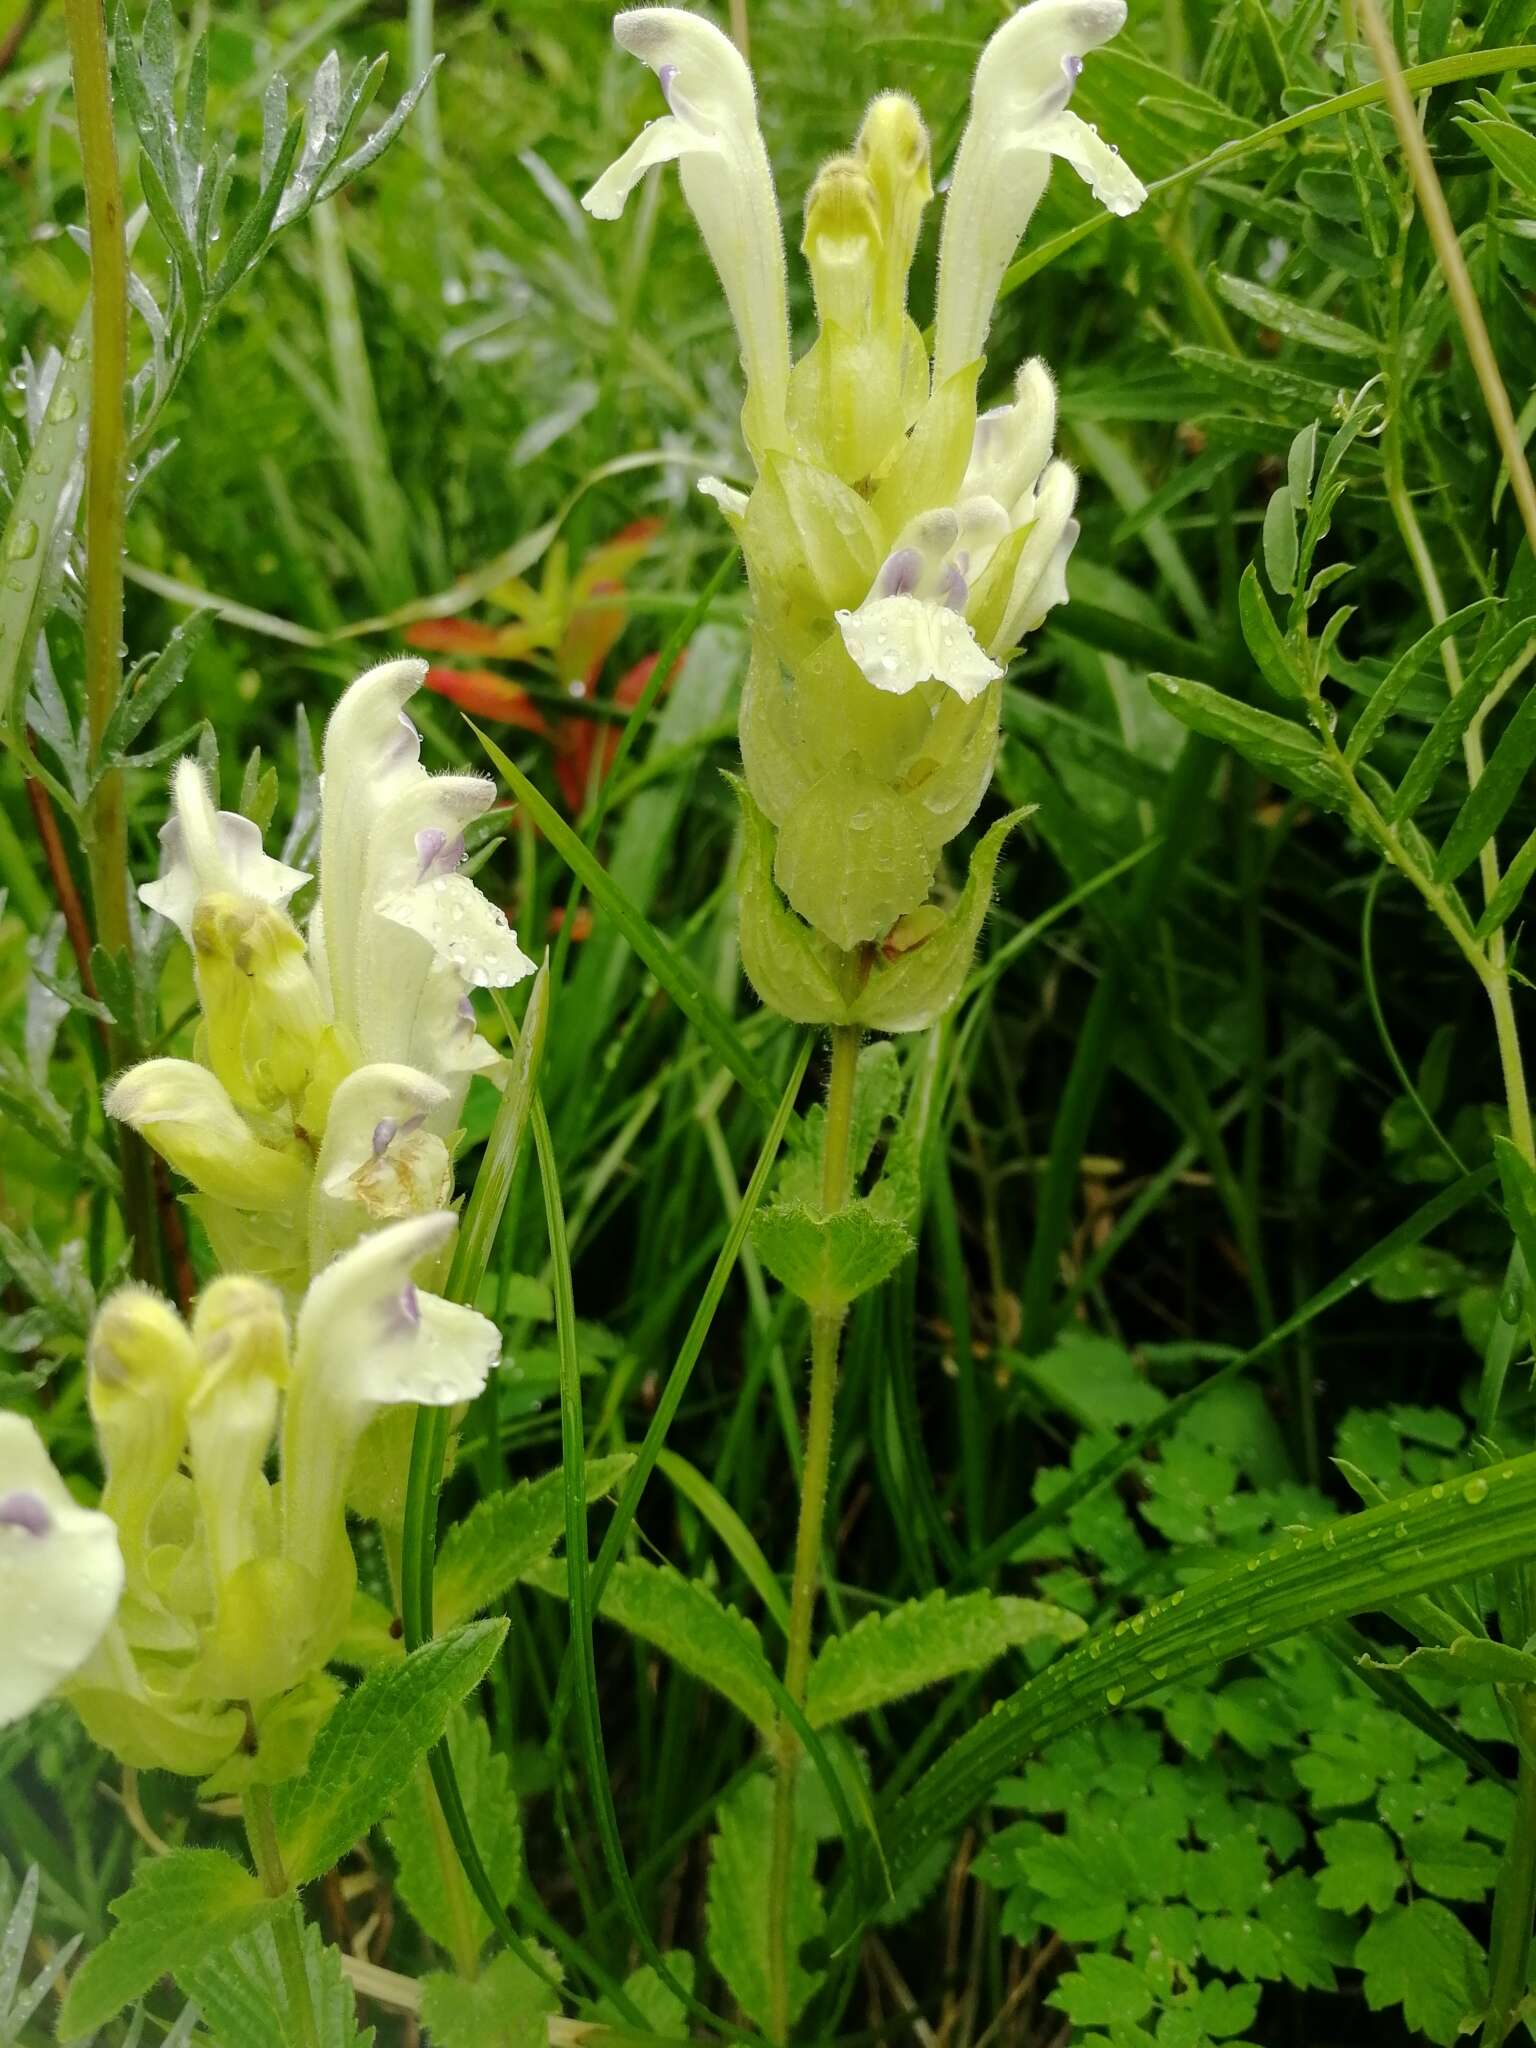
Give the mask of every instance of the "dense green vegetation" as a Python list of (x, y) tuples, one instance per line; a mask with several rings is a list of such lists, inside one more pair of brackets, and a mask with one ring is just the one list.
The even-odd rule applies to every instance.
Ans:
[[(1122, 219), (1059, 162), (998, 298), (979, 402), (1003, 406), (1026, 357), (1050, 365), (1081, 527), (1064, 603), (1007, 660), (991, 789), (923, 854), (942, 910), (993, 899), (957, 1001), (893, 1036), (754, 992), (743, 966), (780, 825), (732, 787), (753, 614), (741, 550), (698, 478), (752, 490), (736, 336), (673, 167), (647, 177), (613, 223), (578, 202), (663, 102), (595, 0), (395, 11), (313, 0), (121, 14), (110, 30), (116, 153), (89, 80), (103, 27), (85, 0), (0, 25), (0, 341), (9, 375), (0, 447), (0, 1408), (0, 1842), (0, 2043), (325, 2048), (680, 2039), (1284, 2048), (1536, 2035), (1535, 1191), (1521, 918), (1536, 859), (1536, 494), (1521, 450), (1536, 421), (1536, 29), (1527, 0), (1148, 0), (1086, 65), (1073, 101), (1150, 190)], [(219, 1062), (214, 968), (319, 976), (372, 914), (326, 837), (387, 793), (360, 727), (316, 781), (326, 720), (360, 671), (410, 652), (431, 665), (409, 708), (431, 770), (496, 775), (498, 802), (464, 824), (468, 871), (542, 973), (497, 972), (475, 1007), (507, 1068), (366, 1117), (399, 1187), (367, 1183), (368, 1224), (459, 1206), (456, 1243), (409, 1239), (394, 1310), (505, 1360), (323, 1412), (340, 1475), (378, 1402), (357, 1461), (349, 1549), (249, 1595), (272, 1683), (205, 1615), (139, 1660), (177, 1673), (175, 1733), (110, 1692), (11, 1707), (58, 1625), (25, 1549), (74, 1510), (9, 1457), (26, 1417), (76, 1503), (111, 1510), (143, 1608), (216, 1570), (212, 1439), (178, 1438), (135, 1536), (121, 1474), (152, 1455), (110, 1408), (134, 1374), (233, 1374), (218, 1317), (250, 1335), (245, 1480), (270, 1552), (264, 1458), (282, 1395), (285, 1508), (302, 1435), (378, 1331), (311, 1292), (297, 1321), (214, 1288), (232, 1265), (278, 1281), (289, 1307), (350, 1257), (366, 1143), (331, 1187), (342, 1116), (305, 1134), (303, 1245), (248, 1229), (241, 1176), (278, 1158), (266, 1082), (307, 1028), (224, 1047), (252, 1151), (210, 1203), (198, 1143), (103, 1090), (144, 1059)], [(796, 348), (817, 332), (800, 222), (812, 181), (886, 87), (918, 102), (942, 195), (981, 50), (1006, 13), (985, 0), (731, 0), (784, 213)], [(158, 874), (173, 765), (188, 754), (282, 860), (336, 890), (306, 959), (283, 914), (192, 950), (127, 891)], [(788, 899), (874, 986), (936, 940), (904, 901), (874, 944), (807, 906), (848, 879), (820, 837)], [(804, 1512), (812, 1342), (835, 1394), (824, 1519)], [(109, 307), (114, 153), (133, 277), (120, 376)], [(941, 201), (917, 240), (910, 312), (931, 336)], [(374, 1049), (361, 997), (350, 1061), (420, 1056)], [(767, 544), (746, 526), (761, 632)], [(137, 1280), (204, 1322), (118, 1296)]]

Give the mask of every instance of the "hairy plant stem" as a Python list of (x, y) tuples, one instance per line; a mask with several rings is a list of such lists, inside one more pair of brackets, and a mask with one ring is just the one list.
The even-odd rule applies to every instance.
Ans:
[[(87, 728), (92, 767), (98, 774), (85, 819), (96, 937), (109, 953), (122, 958), (131, 951), (124, 777), (119, 767), (100, 772), (104, 736), (121, 691), (126, 457), (124, 394), (127, 371), (127, 259), (121, 182), (113, 123), (106, 20), (102, 0), (64, 0), (90, 241), (91, 311), (90, 404), (85, 501), (85, 667)], [(155, 1283), (161, 1278), (153, 1183), (149, 1150), (135, 1131), (119, 1126), (125, 1226), (132, 1240), (135, 1275)], [(121, 1029), (112, 1032), (108, 1050), (114, 1064), (126, 1064), (139, 1050)]]
[[(784, 1674), (785, 1691), (797, 1709), (805, 1704), (829, 1473), (840, 1343), (847, 1308), (840, 1306), (812, 1311), (810, 1390)], [(795, 1830), (795, 1795), (800, 1742), (790, 1721), (781, 1717), (776, 1731), (772, 1850), (768, 1895), (768, 1956), (770, 1983), (770, 2034), (780, 2044), (788, 2039), (790, 1996), (788, 1896)], [(824, 1217), (837, 1213), (848, 1202), (853, 1099), (861, 1032), (859, 1026), (833, 1026), (827, 1095), (821, 1205)]]
[[(287, 2000), (299, 2048), (318, 2048), (319, 2036), (297, 1917), (293, 1912), (285, 1912), (274, 1918), (273, 1933)], [(258, 1875), (267, 1894), (274, 1899), (292, 1898), (278, 1840), (270, 1790), (265, 1785), (254, 1785), (243, 1795), (242, 1808), (248, 1841)]]

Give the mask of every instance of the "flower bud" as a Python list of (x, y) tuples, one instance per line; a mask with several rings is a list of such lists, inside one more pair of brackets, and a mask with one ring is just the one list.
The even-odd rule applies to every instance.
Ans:
[(99, 1310), (87, 1345), (88, 1403), (108, 1477), (102, 1504), (117, 1524), (130, 1570), (140, 1573), (149, 1551), (147, 1524), (166, 1485), (178, 1469), (186, 1436), (186, 1409), (199, 1375), (198, 1356), (181, 1318), (168, 1302), (146, 1287), (129, 1284), (108, 1297)]
[(199, 1384), (188, 1405), (191, 1466), (216, 1588), (256, 1552), (259, 1523), (267, 1508), (264, 1463), (276, 1430), (280, 1391), (288, 1379), (288, 1330), (280, 1296), (266, 1283), (242, 1276), (222, 1276), (211, 1283), (199, 1298), (192, 1326), (200, 1370)]
[(908, 275), (921, 226), (923, 212), (932, 195), (929, 138), (919, 110), (907, 95), (890, 91), (871, 102), (855, 147), (877, 200), (881, 233), (875, 318), (884, 331), (899, 334), (906, 307)]
[(833, 323), (852, 335), (863, 333), (870, 324), (882, 237), (875, 188), (857, 160), (843, 156), (826, 163), (814, 182), (807, 199), (802, 247), (811, 271), (818, 318), (823, 328)]

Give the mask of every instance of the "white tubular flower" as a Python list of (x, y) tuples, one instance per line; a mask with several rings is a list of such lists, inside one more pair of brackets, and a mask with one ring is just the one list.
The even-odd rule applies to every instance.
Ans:
[(452, 1167), (443, 1139), (424, 1128), (428, 1118), (448, 1101), (450, 1092), (440, 1081), (415, 1068), (393, 1063), (376, 1063), (349, 1074), (334, 1092), (316, 1168), (310, 1227), (310, 1270), (320, 1272), (336, 1251), (379, 1222), (440, 1209), (452, 1194)]
[(962, 495), (986, 495), (1004, 505), (1014, 523), (1027, 514), (1021, 502), (1032, 494), (1051, 454), (1056, 429), (1056, 396), (1054, 382), (1044, 362), (1039, 357), (1028, 360), (1017, 374), (1014, 403), (992, 409), (978, 417)]
[(1066, 158), (1110, 211), (1122, 215), (1135, 211), (1146, 197), (1146, 189), (1095, 130), (1066, 109), (1086, 52), (1112, 38), (1126, 20), (1125, 0), (1032, 0), (994, 34), (979, 60), (972, 90), (971, 116), (956, 159), (943, 219), (935, 326), (934, 387), (981, 355), (1001, 279), (1045, 187), (1053, 155)]
[(216, 810), (200, 765), (190, 757), (179, 762), (173, 776), (173, 814), (161, 831), (162, 865), (159, 879), (138, 889), (141, 902), (177, 926), (187, 944), (193, 944), (193, 916), (199, 899), (218, 892), (282, 908), (311, 877), (266, 855), (257, 825), (239, 814)]
[(442, 989), (433, 982), (437, 969), (454, 978), (453, 1006), (472, 987), (509, 986), (535, 970), (500, 911), (457, 868), (464, 856), (463, 827), (494, 802), (494, 785), (480, 776), (430, 776), (420, 765), (420, 741), (403, 708), (421, 684), (426, 664), (412, 659), (383, 664), (360, 677), (341, 698), (326, 731), (322, 814), (321, 907), (311, 931), (312, 951), (323, 953), (338, 1021), (352, 1034), (365, 1060), (410, 1063), (428, 1072), (469, 1070), (453, 1031), (441, 1046), (430, 1041), (444, 1027)]
[(964, 615), (971, 580), (1009, 530), (1004, 508), (991, 498), (977, 497), (960, 506), (923, 514), (912, 521), (886, 559), (863, 603), (855, 610), (838, 610), (835, 615), (847, 651), (868, 681), (887, 693), (904, 694), (929, 681), (941, 682), (969, 702), (1004, 672), (1001, 666), (981, 649)]
[(309, 1167), (298, 1150), (267, 1147), (258, 1140), (215, 1075), (190, 1061), (158, 1057), (130, 1069), (108, 1088), (103, 1101), (107, 1113), (139, 1130), (156, 1151), (204, 1194), (244, 1211), (283, 1211), (302, 1207), (308, 1191)]
[(750, 71), (730, 40), (704, 18), (678, 8), (650, 6), (616, 16), (613, 34), (622, 47), (655, 70), (671, 112), (650, 124), (583, 197), (582, 205), (598, 219), (617, 218), (636, 183), (654, 165), (677, 160), (683, 188), (720, 277), (740, 341), (748, 394), (743, 425), (754, 450), (783, 447), (790, 361), (783, 238), (770, 164), (757, 122), (755, 96)]
[(477, 1312), (418, 1289), (412, 1276), (417, 1267), (444, 1254), (458, 1224), (452, 1213), (440, 1212), (387, 1225), (334, 1260), (311, 1284), (297, 1318), (293, 1373), (282, 1429), (283, 1553), (323, 1580), (343, 1537), (346, 1478), (356, 1444), (371, 1417), (382, 1407), (403, 1403), (453, 1407), (477, 1396), (501, 1353), (497, 1327)]
[(1077, 522), (1071, 517), (1077, 496), (1077, 478), (1067, 463), (1056, 460), (1049, 465), (1040, 480), (1033, 508), (1033, 524), (1015, 567), (1009, 599), (993, 645), (1000, 653), (1012, 649), (1024, 636), (1038, 628), (1049, 609), (1066, 599), (1065, 567), (1078, 535)]
[(35, 1427), (22, 1416), (0, 1412), (0, 1638), (6, 1649), (0, 1660), (0, 1726), (17, 1721), (82, 1669), (110, 1627), (123, 1589), (124, 1565), (115, 1525), (107, 1515), (78, 1506), (58, 1474)]

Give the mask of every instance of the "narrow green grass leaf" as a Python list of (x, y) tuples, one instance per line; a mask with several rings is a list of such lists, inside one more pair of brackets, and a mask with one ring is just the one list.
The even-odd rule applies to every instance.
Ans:
[(669, 996), (748, 1093), (771, 1116), (777, 1100), (723, 1009), (690, 960), (676, 950), (658, 929), (632, 905), (623, 890), (579, 836), (495, 742), (470, 721), (466, 721), (491, 760), (547, 838), (604, 914), (611, 918)]
[(633, 1523), (646, 1485), (655, 1467), (706, 1340), (715, 1315), (773, 1171), (816, 1039), (814, 1033), (804, 1033), (799, 1051), (762, 1146), (750, 1180), (731, 1224), (653, 1415), (622, 1496), (609, 1523), (592, 1572), (592, 1597), (596, 1601)]
[(1456, 1580), (1468, 1579), (1528, 1554), (1536, 1542), (1536, 1454), (1481, 1473), (1429, 1488), (1290, 1538), (1233, 1570), (1213, 1576), (1075, 1649), (998, 1706), (930, 1768), (892, 1817), (890, 1854), (896, 1881), (911, 1870), (935, 1836), (951, 1831), (1005, 1774), (1044, 1743), (1171, 1684), (1191, 1681), (1231, 1656)]
[(672, 1974), (647, 1925), (627, 1865), (606, 1763), (593, 1639), (586, 1514), (585, 1429), (569, 1248), (553, 1144), (542, 1102), (535, 1096), (532, 1119), (549, 1238), (559, 1354), (562, 1460), (565, 1482), (565, 1569), (578, 1722), (586, 1772), (605, 1863), (623, 1913), (641, 1953), (673, 1994), (683, 1999), (689, 2010), (709, 2015)]
[(789, 1609), (782, 1589), (759, 1544), (735, 1509), (696, 1466), (669, 1449), (658, 1452), (657, 1467), (715, 1532), (782, 1633), (788, 1631)]

